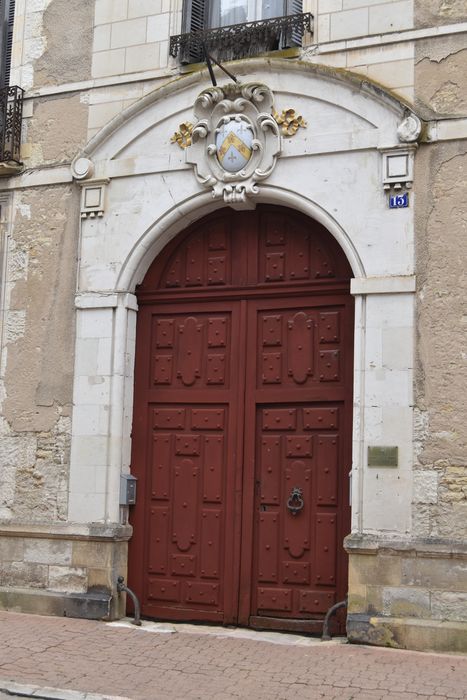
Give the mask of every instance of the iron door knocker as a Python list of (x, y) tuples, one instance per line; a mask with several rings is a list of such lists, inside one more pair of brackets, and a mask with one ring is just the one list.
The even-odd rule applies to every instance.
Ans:
[(302, 510), (304, 506), (304, 502), (302, 497), (303, 491), (298, 487), (294, 487), (291, 492), (291, 493), (287, 502), (287, 507), (293, 516), (295, 516)]

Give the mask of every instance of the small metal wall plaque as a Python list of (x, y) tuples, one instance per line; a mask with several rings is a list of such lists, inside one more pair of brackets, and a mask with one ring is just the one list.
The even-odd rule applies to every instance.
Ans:
[(395, 194), (389, 196), (389, 208), (394, 209), (401, 208), (405, 208), (409, 206), (409, 196), (407, 192), (401, 194)]
[(398, 446), (368, 446), (368, 467), (398, 467)]

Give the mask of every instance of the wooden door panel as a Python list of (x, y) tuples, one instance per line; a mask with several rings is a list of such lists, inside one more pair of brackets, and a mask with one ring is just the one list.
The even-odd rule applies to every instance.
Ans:
[(231, 318), (229, 314), (222, 313), (217, 315), (205, 313), (176, 313), (166, 317), (155, 317), (153, 321), (151, 347), (152, 380), (151, 387), (166, 389), (202, 389), (213, 385), (224, 388), (229, 388), (230, 354), (227, 350), (231, 341)]
[[(243, 573), (251, 582), (250, 624), (277, 627), (277, 619), (314, 620), (321, 618), (338, 597), (345, 595), (345, 584), (342, 580), (342, 538), (346, 531), (345, 517), (350, 451), (344, 433), (349, 420), (343, 420), (351, 411), (351, 394), (348, 389), (352, 369), (339, 358), (348, 347), (348, 327), (341, 321), (348, 313), (338, 297), (297, 302), (291, 299), (249, 302), (247, 389), (245, 413), (246, 425), (254, 422), (255, 430), (246, 430), (245, 465), (253, 464), (255, 487), (251, 567), (245, 555)], [(294, 514), (292, 506), (303, 503), (303, 507)], [(243, 489), (248, 489), (247, 473)], [(323, 369), (323, 361), (331, 364)]]
[[(257, 407), (257, 432), (259, 445), (256, 457), (256, 480), (255, 518), (252, 616), (287, 614), (297, 618), (308, 617), (312, 614), (327, 612), (320, 609), (325, 601), (336, 598), (336, 557), (337, 553), (336, 524), (337, 492), (335, 488), (338, 444), (335, 429), (325, 434), (320, 422), (320, 430), (307, 427), (309, 405), (273, 408), (261, 406)], [(295, 516), (286, 505), (295, 489), (300, 489), (303, 507)], [(303, 595), (311, 585), (327, 588), (316, 597), (321, 602), (305, 605)], [(319, 416), (324, 411), (335, 416), (339, 406), (313, 407)], [(332, 445), (332, 451), (319, 449), (320, 443)], [(274, 435), (267, 434), (270, 426), (277, 428)], [(280, 591), (275, 601), (273, 592), (279, 585)], [(282, 610), (280, 606), (281, 600), (285, 602)]]
[[(300, 390), (304, 387), (317, 389), (325, 383), (330, 382), (338, 386), (343, 386), (345, 381), (342, 363), (342, 336), (339, 330), (339, 322), (335, 320), (340, 318), (342, 310), (323, 312), (318, 308), (303, 308), (303, 299), (299, 299), (295, 307), (284, 308), (276, 309), (274, 314), (269, 309), (259, 312), (257, 325), (258, 343), (256, 351), (258, 357), (256, 383), (258, 389), (269, 389), (271, 384), (279, 385), (282, 392), (289, 390)], [(324, 315), (326, 323), (321, 320)]]
[[(152, 485), (147, 554), (149, 579), (145, 611), (155, 614), (155, 605), (159, 608), (158, 614), (164, 615), (163, 607), (176, 605), (223, 613), (223, 569), (221, 555), (226, 524), (225, 509), (227, 498), (226, 476), (229, 458), (225, 445), (229, 438), (228, 428), (229, 418), (227, 406), (203, 407), (185, 404), (183, 410), (165, 406), (149, 407), (157, 418), (153, 430), (153, 453), (151, 480)], [(204, 588), (198, 585), (205, 578), (215, 579), (216, 583)]]
[[(232, 336), (239, 338), (239, 303), (219, 304), (214, 302), (200, 306), (189, 304), (154, 307), (147, 313), (145, 322), (148, 341), (145, 366), (151, 369), (141, 381), (147, 416), (144, 481), (147, 485), (139, 510), (143, 530), (142, 575), (140, 590), (143, 614), (168, 619), (198, 619), (230, 621), (232, 617), (232, 585), (234, 563), (228, 553), (232, 548), (235, 474), (238, 468), (233, 448), (237, 433), (236, 410), (238, 387), (238, 350), (232, 347)], [(222, 360), (222, 372), (210, 368), (209, 360), (213, 349)], [(160, 356), (169, 357), (170, 362), (157, 363)]]
[[(162, 619), (215, 621), (318, 632), (325, 611), (346, 593), (346, 559), (341, 545), (349, 523), (347, 474), (350, 468), (352, 385), (352, 306), (349, 290), (350, 268), (336, 242), (320, 225), (284, 208), (258, 206), (254, 212), (217, 212), (181, 233), (151, 266), (137, 292), (140, 309), (138, 318), (132, 470), (138, 478), (138, 501), (131, 517), (135, 535), (130, 545), (130, 582), (141, 599), (143, 615)], [(287, 505), (304, 503), (295, 516)]]

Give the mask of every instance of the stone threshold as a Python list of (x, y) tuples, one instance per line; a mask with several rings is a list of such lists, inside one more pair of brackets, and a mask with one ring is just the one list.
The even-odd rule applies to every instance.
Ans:
[[(298, 634), (292, 634), (283, 632), (261, 631), (238, 627), (226, 627), (211, 625), (163, 622), (156, 622), (143, 620), (141, 626), (137, 627), (133, 625), (131, 618), (124, 618), (117, 621), (105, 623), (108, 628), (124, 628), (159, 634), (188, 634), (202, 636), (211, 636), (219, 638), (244, 639), (249, 641), (266, 642), (273, 644), (292, 646), (315, 646), (323, 644), (319, 637), (314, 637)], [(325, 644), (347, 644), (347, 637), (336, 637), (323, 643)]]

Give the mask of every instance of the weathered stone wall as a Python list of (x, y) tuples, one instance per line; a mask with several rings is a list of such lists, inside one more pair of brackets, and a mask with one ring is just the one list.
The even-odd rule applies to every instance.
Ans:
[(416, 387), (416, 403), (418, 412), (417, 445), (414, 497), (414, 530), (416, 535), (446, 537), (460, 540), (467, 537), (467, 429), (465, 419), (467, 412), (467, 369), (465, 363), (465, 344), (466, 330), (465, 299), (467, 295), (464, 248), (467, 225), (467, 202), (464, 195), (467, 185), (467, 144), (463, 142), (423, 146), (418, 154), (416, 173), (417, 213), (417, 266), (419, 291), (417, 308), (419, 340), (417, 358)]
[[(68, 473), (70, 445), (74, 338), (74, 300), (79, 222), (79, 191), (69, 183), (28, 187), (27, 183), (10, 194), (6, 276), (4, 300), (5, 320), (4, 346), (2, 350), (0, 448), (0, 520), (63, 521), (67, 517)], [(20, 83), (29, 88), (87, 79), (90, 74), (94, 0), (51, 0), (41, 3), (27, 2), (19, 6), (15, 24), (15, 43), (13, 55), (13, 72)], [(68, 165), (87, 139), (88, 108), (85, 95), (68, 93), (37, 97), (26, 92), (22, 155), (25, 179), (45, 166), (50, 173), (57, 166)]]
[(429, 546), (420, 542), (415, 546), (400, 550), (388, 548), (384, 550), (351, 555), (349, 573), (349, 623), (348, 632), (350, 640), (400, 648), (446, 650), (463, 652), (467, 650), (466, 626), (467, 622), (467, 549), (462, 553), (450, 551), (449, 546)]
[(76, 82), (89, 79), (91, 70), (91, 56), (93, 37), (93, 24), (95, 0), (53, 0), (46, 8), (43, 15), (43, 29), (46, 48), (36, 62), (34, 71), (36, 87), (44, 85), (57, 85), (68, 82)]
[[(438, 143), (425, 142), (419, 147), (415, 162), (414, 197), (416, 239), (415, 243), (417, 288), (416, 322), (414, 472), (411, 539), (404, 544), (375, 539), (373, 546), (356, 535), (349, 539), (350, 560), (349, 595), (349, 638), (358, 641), (406, 648), (467, 651), (467, 426), (465, 418), (467, 414), (466, 316), (467, 280), (465, 273), (465, 239), (467, 231), (467, 141), (456, 138), (454, 127), (452, 138)], [(467, 42), (465, 33), (416, 41), (415, 56), (415, 107), (424, 118), (451, 120), (467, 117)], [(415, 28), (439, 26), (467, 20), (467, 4), (460, 0), (417, 0), (415, 4)]]
[(26, 168), (49, 166), (64, 164), (69, 164), (87, 141), (87, 130), (88, 106), (82, 94), (76, 93), (70, 95), (66, 93), (58, 96), (42, 97), (29, 100), (28, 108), (31, 115), (23, 121), (23, 142), (21, 154)]
[(15, 210), (7, 260), (7, 341), (5, 346), (2, 415), (2, 438), (0, 442), (0, 462), (2, 466), (3, 486), (0, 492), (0, 517), (33, 520), (66, 519), (67, 505), (69, 450), (70, 443), (74, 334), (74, 318), (73, 301), (75, 284), (78, 228), (76, 222), (79, 218), (78, 195), (68, 186), (30, 188), (15, 194)]
[(418, 28), (438, 26), (465, 21), (467, 20), (467, 6), (464, 0), (415, 0), (414, 7), (414, 25)]
[[(416, 258), (418, 289), (417, 311), (418, 345), (416, 364), (416, 408), (417, 412), (413, 515), (415, 536), (448, 538), (459, 541), (467, 537), (467, 373), (465, 349), (467, 280), (465, 273), (465, 237), (467, 229), (467, 141), (453, 141), (422, 145), (417, 153), (415, 180), (416, 208)], [(415, 75), (416, 107), (433, 118), (467, 117), (467, 42), (465, 33), (422, 41), (417, 43)], [(467, 20), (467, 5), (463, 2), (443, 0), (423, 1), (416, 3), (416, 20), (420, 26)]]
[(18, 180), (4, 180), (4, 211), (10, 212), (2, 235), (8, 236), (4, 313), (5, 323), (0, 380), (0, 600), (1, 608), (96, 617), (122, 615), (125, 597), (115, 595), (116, 575), (125, 574), (128, 531), (118, 526), (94, 533), (68, 522), (68, 503), (75, 332), (74, 298), (76, 287), (81, 189), (71, 181), (69, 166), (88, 140), (90, 92), (70, 86), (91, 79), (91, 72), (95, 0), (26, 0), (16, 8), (12, 82), (25, 87), (22, 157), (25, 166)]
[(19, 610), (43, 614), (51, 614), (108, 619), (124, 615), (125, 596), (110, 595), (118, 576), (125, 573), (127, 554), (127, 546), (125, 541), (94, 540), (88, 537), (79, 538), (74, 535), (68, 538), (64, 532), (62, 536), (46, 535), (35, 530), (33, 525), (29, 531), (4, 533), (0, 538), (0, 605), (2, 609)]

